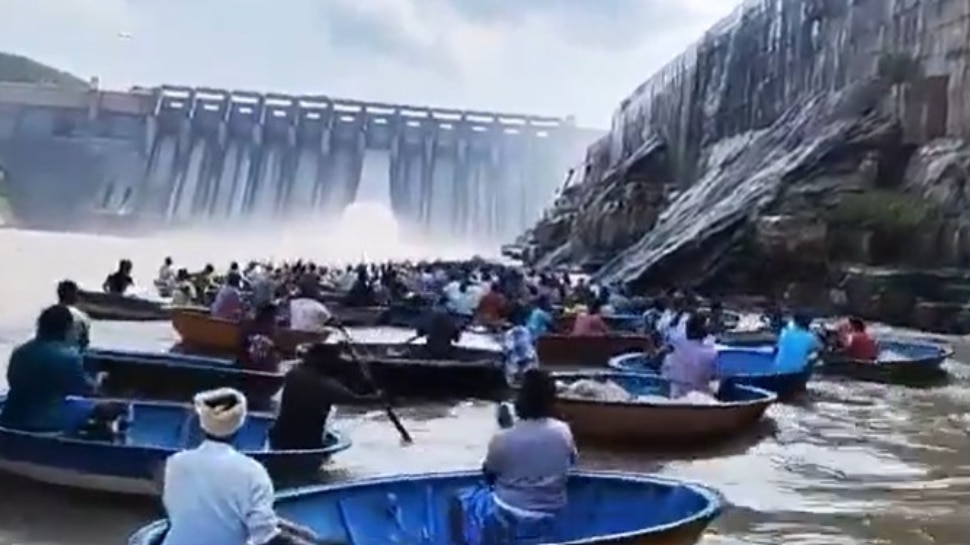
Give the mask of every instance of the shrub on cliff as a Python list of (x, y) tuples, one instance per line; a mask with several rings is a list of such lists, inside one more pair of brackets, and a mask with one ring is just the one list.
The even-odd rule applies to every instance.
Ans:
[(835, 205), (828, 210), (826, 220), (831, 226), (874, 231), (887, 234), (902, 234), (909, 233), (939, 218), (940, 211), (933, 203), (912, 195), (890, 190), (873, 190), (843, 195)]
[(88, 84), (83, 80), (65, 72), (61, 71), (19, 55), (4, 53), (0, 53), (0, 82), (32, 83), (74, 88), (87, 88)]

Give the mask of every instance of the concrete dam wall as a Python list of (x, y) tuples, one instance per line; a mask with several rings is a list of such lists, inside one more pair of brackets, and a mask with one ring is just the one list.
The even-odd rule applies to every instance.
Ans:
[(0, 84), (0, 168), (4, 169), (8, 195), (20, 223), (41, 228), (114, 228), (185, 226), (213, 223), (337, 217), (354, 200), (376, 201), (391, 207), (398, 219), (429, 231), (462, 237), (494, 240), (507, 238), (534, 221), (564, 179), (571, 162), (599, 133), (578, 128), (566, 119), (438, 109), (338, 100), (320, 96), (293, 96), (172, 87), (124, 92), (94, 90), (87, 92), (26, 85)]

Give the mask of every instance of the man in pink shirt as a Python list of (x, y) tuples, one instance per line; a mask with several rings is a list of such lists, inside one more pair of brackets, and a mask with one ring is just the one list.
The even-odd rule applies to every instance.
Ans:
[(588, 312), (582, 312), (576, 316), (571, 334), (573, 336), (605, 336), (610, 333), (609, 328), (600, 313), (601, 303), (595, 301), (590, 307)]
[(238, 273), (232, 272), (227, 275), (225, 284), (219, 290), (211, 307), (210, 312), (212, 316), (220, 319), (236, 321), (240, 319), (244, 311), (244, 307), (240, 290), (241, 278)]

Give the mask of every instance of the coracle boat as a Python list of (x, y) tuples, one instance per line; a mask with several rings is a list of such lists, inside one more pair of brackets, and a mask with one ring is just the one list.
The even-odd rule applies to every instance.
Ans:
[(234, 361), (226, 359), (169, 353), (117, 350), (89, 349), (84, 352), (84, 368), (91, 373), (105, 372), (108, 376), (101, 385), (104, 395), (114, 397), (146, 398), (159, 400), (188, 401), (198, 392), (223, 387), (231, 387), (243, 393), (253, 408), (262, 408), (268, 406), (272, 398), (283, 385), (283, 374), (250, 370), (239, 367)]
[[(456, 346), (448, 359), (429, 357), (423, 343), (416, 342), (405, 344), (373, 343), (353, 343), (351, 347), (357, 360), (366, 365), (377, 387), (393, 397), (409, 397), (425, 399), (454, 399), (469, 398), (500, 399), (506, 392), (507, 385), (502, 364), (501, 353), (493, 350)], [(358, 391), (370, 390), (370, 382), (360, 373), (349, 373), (346, 379), (348, 386)], [(348, 365), (355, 366), (357, 361), (348, 361)]]
[(121, 295), (95, 291), (79, 290), (78, 295), (77, 308), (85, 312), (94, 320), (127, 321), (161, 321), (168, 320), (171, 315), (171, 307), (166, 301), (143, 298), (131, 295)]
[[(415, 545), (443, 545), (465, 542), (460, 523), (450, 516), (450, 509), (458, 492), (483, 486), (481, 472), (466, 472), (394, 476), (333, 485), (316, 486), (280, 493), (276, 501), (276, 512), (285, 522), (284, 533), (294, 532), (299, 542), (365, 545), (396, 543)], [(723, 510), (723, 497), (714, 490), (697, 484), (636, 474), (597, 472), (575, 472), (568, 479), (568, 505), (539, 537), (499, 539), (500, 543), (563, 545), (627, 544), (632, 545), (690, 545), (698, 542), (707, 527)], [(167, 521), (160, 520), (139, 529), (129, 538), (128, 545), (160, 545), (167, 530)]]
[[(774, 368), (774, 352), (769, 349), (723, 347), (718, 349), (718, 356), (716, 362), (718, 378), (723, 381), (734, 382), (752, 386), (773, 392), (782, 400), (792, 399), (805, 391), (815, 366), (811, 364), (796, 372), (780, 372)], [(631, 353), (612, 358), (609, 363), (610, 367), (619, 371), (643, 373), (654, 375), (659, 371), (659, 360), (637, 353)]]
[(717, 393), (715, 402), (704, 404), (665, 398), (669, 396), (669, 381), (659, 376), (615, 371), (593, 372), (553, 373), (558, 385), (565, 386), (577, 381), (586, 379), (602, 382), (611, 381), (633, 396), (648, 396), (642, 400), (614, 401), (585, 398), (562, 394), (557, 403), (557, 410), (561, 417), (569, 423), (578, 440), (596, 443), (693, 446), (739, 434), (754, 426), (777, 397), (773, 392), (735, 382), (725, 382)]
[[(85, 398), (67, 398), (65, 409), (68, 414), (64, 429), (58, 432), (28, 432), (0, 427), (0, 470), (46, 484), (124, 494), (156, 495), (159, 490), (155, 481), (167, 457), (181, 450), (194, 447), (201, 441), (202, 436), (193, 406), (145, 401), (115, 401), (94, 411), (100, 415), (97, 428), (89, 425), (97, 400)], [(274, 419), (267, 415), (250, 413), (243, 427), (233, 440), (235, 447), (262, 463), (276, 481), (307, 477), (316, 474), (322, 463), (334, 454), (350, 447), (349, 439), (329, 431), (322, 449), (292, 451), (275, 451), (268, 448), (267, 435)], [(0, 396), (0, 408), (6, 402), (6, 393)]]
[(851, 359), (837, 353), (826, 352), (821, 355), (822, 364), (819, 371), (826, 374), (845, 376), (854, 379), (878, 382), (899, 383), (915, 383), (932, 382), (945, 377), (947, 373), (940, 367), (954, 352), (949, 346), (917, 341), (878, 339), (877, 343), (880, 351), (878, 359), (874, 361)]
[(653, 348), (653, 343), (647, 336), (634, 334), (614, 334), (602, 336), (578, 336), (559, 334), (547, 334), (539, 338), (537, 344), (538, 357), (543, 366), (606, 366), (610, 358), (622, 354), (635, 351), (644, 352)]
[[(234, 354), (238, 349), (240, 341), (241, 327), (240, 323), (212, 317), (207, 310), (201, 309), (180, 307), (172, 309), (171, 324), (181, 338), (182, 344), (188, 347), (218, 354)], [(300, 344), (325, 341), (330, 335), (330, 331), (319, 333), (298, 331), (279, 327), (275, 340), (278, 349), (288, 356), (293, 355)]]

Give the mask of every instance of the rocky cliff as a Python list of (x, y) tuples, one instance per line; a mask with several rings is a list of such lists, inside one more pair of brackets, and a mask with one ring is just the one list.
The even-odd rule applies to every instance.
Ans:
[(609, 135), (588, 150), (584, 177), (528, 235), (540, 265), (578, 262), (593, 268), (601, 281), (622, 281), (647, 289), (670, 285), (688, 285), (713, 290), (785, 294), (806, 304), (829, 302), (828, 293), (863, 314), (940, 329), (961, 329), (967, 293), (961, 273), (927, 274), (925, 269), (964, 268), (970, 261), (970, 219), (966, 193), (970, 170), (970, 72), (967, 68), (970, 0), (940, 2), (911, 0), (768, 0), (749, 2), (621, 104)]

